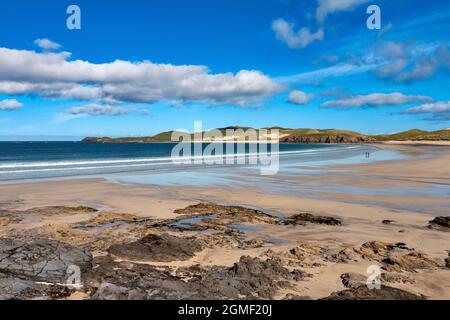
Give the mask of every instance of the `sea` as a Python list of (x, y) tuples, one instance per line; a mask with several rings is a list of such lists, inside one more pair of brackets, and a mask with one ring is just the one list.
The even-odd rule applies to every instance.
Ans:
[[(195, 171), (199, 169), (225, 167), (218, 164), (206, 165), (197, 161), (186, 161), (182, 164), (174, 162), (171, 156), (175, 143), (134, 143), (112, 144), (77, 142), (72, 141), (68, 142), (24, 142), (0, 142), (0, 182), (56, 178), (107, 177), (127, 173), (137, 177), (141, 173), (165, 173), (184, 171)], [(346, 164), (379, 160), (400, 159), (406, 156), (393, 152), (383, 151), (371, 146), (363, 145), (323, 145), (280, 144), (278, 148), (281, 170), (289, 170), (291, 166)], [(256, 157), (261, 150), (258, 145), (245, 144), (245, 148), (236, 143), (233, 148), (233, 154), (236, 158), (236, 164), (225, 166), (228, 173), (234, 166), (243, 172), (258, 169), (258, 165), (253, 164), (248, 161), (243, 164), (242, 158)], [(209, 144), (201, 144), (202, 151), (208, 148)], [(373, 156), (369, 159), (365, 158), (366, 151)], [(212, 157), (224, 157), (220, 154), (212, 153)], [(195, 157), (187, 155), (186, 159)], [(238, 157), (241, 161), (237, 165)], [(268, 152), (272, 151), (269, 146)]]

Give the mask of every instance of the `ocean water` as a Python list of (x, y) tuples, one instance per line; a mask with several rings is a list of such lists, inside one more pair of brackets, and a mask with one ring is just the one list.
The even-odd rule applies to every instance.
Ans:
[[(205, 165), (195, 164), (175, 164), (171, 159), (171, 153), (176, 143), (128, 144), (111, 144), (72, 142), (0, 142), (0, 182), (10, 181), (66, 177), (79, 177), (92, 176), (111, 177), (111, 175), (127, 173), (134, 177), (145, 176), (144, 172), (151, 173), (155, 176), (163, 174), (168, 177), (171, 173), (183, 171), (197, 172), (196, 169), (205, 168)], [(400, 158), (398, 154), (382, 152), (372, 146), (356, 145), (306, 145), (280, 144), (279, 151), (281, 166), (288, 170), (290, 164), (295, 164), (295, 167), (308, 163), (341, 164), (354, 162), (363, 161), (365, 152), (370, 151), (388, 159)], [(247, 159), (256, 155), (253, 149), (254, 145), (246, 144), (244, 153), (234, 144), (234, 157)], [(251, 165), (239, 165), (247, 170), (257, 170), (259, 166)], [(203, 144), (202, 149), (206, 148), (209, 144)]]

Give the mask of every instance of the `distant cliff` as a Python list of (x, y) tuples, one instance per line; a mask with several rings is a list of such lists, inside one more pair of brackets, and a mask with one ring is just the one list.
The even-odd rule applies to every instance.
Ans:
[[(347, 144), (358, 143), (364, 143), (390, 141), (450, 141), (450, 129), (434, 131), (426, 131), (415, 129), (403, 132), (387, 135), (365, 135), (354, 131), (330, 129), (290, 129), (278, 127), (264, 129), (275, 129), (279, 130), (279, 137), (280, 143), (323, 144), (334, 144), (343, 143)], [(174, 131), (167, 131), (154, 136), (142, 137), (124, 137), (120, 138), (100, 137), (87, 137), (81, 141), (91, 143), (143, 143), (170, 142)], [(228, 129), (236, 130), (241, 129), (245, 131), (253, 128), (243, 127), (229, 127), (218, 129), (224, 136)], [(245, 137), (237, 135), (229, 139), (219, 139), (214, 141), (244, 141)]]
[(310, 144), (340, 144), (338, 143), (349, 144), (364, 143), (369, 142), (374, 140), (364, 136), (335, 135), (320, 134), (318, 135), (291, 135), (280, 139), (280, 143), (287, 143)]
[(83, 138), (82, 142), (93, 143), (140, 143), (144, 143), (159, 142), (150, 137), (144, 137), (124, 138), (120, 138), (100, 137), (88, 137), (84, 139)]

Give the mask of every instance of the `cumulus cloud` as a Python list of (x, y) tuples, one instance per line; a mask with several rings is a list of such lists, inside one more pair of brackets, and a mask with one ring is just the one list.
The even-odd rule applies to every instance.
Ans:
[(0, 110), (15, 110), (19, 109), (23, 107), (23, 104), (18, 101), (15, 99), (8, 99), (4, 100), (1, 100), (0, 103)]
[(327, 101), (320, 106), (325, 107), (335, 107), (344, 109), (353, 108), (360, 108), (365, 106), (370, 107), (391, 106), (398, 105), (402, 105), (407, 103), (418, 102), (425, 102), (432, 101), (432, 98), (425, 96), (407, 95), (397, 92), (388, 94), (382, 93), (377, 93), (366, 95), (361, 95), (353, 96), (335, 100)]
[(439, 102), (423, 104), (423, 105), (407, 109), (401, 112), (403, 114), (415, 114), (430, 115), (429, 120), (450, 120), (450, 101), (445, 102)]
[(306, 104), (313, 100), (314, 96), (312, 94), (308, 94), (299, 90), (294, 90), (290, 92), (288, 98), (288, 102), (295, 104), (302, 105)]
[(156, 64), (149, 61), (135, 62), (119, 60), (109, 63), (96, 64), (81, 60), (70, 60), (71, 54), (66, 52), (52, 53), (48, 52), (42, 53), (31, 51), (0, 48), (0, 93), (9, 94), (35, 94), (46, 97), (69, 99), (92, 100), (101, 101), (107, 103), (153, 103), (163, 100), (176, 100), (186, 102), (204, 102), (214, 104), (232, 104), (245, 105), (273, 95), (282, 90), (284, 87), (259, 71), (249, 70), (242, 70), (235, 74), (231, 73), (212, 74), (206, 66), (186, 65)]
[(41, 38), (43, 39), (37, 39), (34, 41), (35, 45), (36, 45), (42, 49), (47, 50), (55, 50), (60, 48), (61, 46), (61, 45), (57, 43), (46, 38)]
[(75, 116), (79, 115), (102, 116), (118, 116), (132, 113), (136, 113), (138, 112), (143, 114), (147, 114), (149, 112), (146, 110), (142, 110), (119, 107), (109, 105), (89, 104), (88, 105), (73, 107), (69, 109), (69, 114)]
[(318, 0), (318, 7), (316, 11), (316, 18), (319, 25), (320, 26), (316, 32), (311, 32), (310, 28), (304, 27), (300, 29), (296, 32), (294, 29), (294, 25), (281, 18), (273, 21), (272, 24), (272, 28), (278, 39), (288, 44), (289, 47), (297, 49), (306, 47), (310, 44), (316, 41), (322, 41), (324, 38), (324, 34), (323, 23), (327, 16), (333, 13), (341, 11), (347, 11), (352, 9), (358, 5), (368, 2), (370, 0)]
[(291, 48), (304, 48), (315, 41), (322, 41), (324, 37), (324, 33), (323, 28), (319, 28), (316, 32), (312, 33), (310, 32), (309, 28), (301, 28), (297, 33), (294, 29), (294, 24), (290, 23), (283, 19), (278, 19), (272, 22), (272, 28), (276, 35), (278, 39), (284, 42)]
[(347, 11), (352, 9), (357, 6), (368, 2), (370, 0), (319, 0), (319, 5), (316, 12), (316, 17), (319, 24), (323, 23), (327, 16), (333, 13), (341, 11)]

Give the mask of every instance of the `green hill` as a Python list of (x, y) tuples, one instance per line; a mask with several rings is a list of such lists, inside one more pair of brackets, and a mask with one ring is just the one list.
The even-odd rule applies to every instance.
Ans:
[(430, 132), (417, 129), (407, 131), (389, 135), (380, 135), (372, 136), (375, 140), (380, 141), (410, 141), (408, 140), (415, 141), (450, 141), (450, 130), (446, 130), (430, 131)]
[[(278, 127), (264, 128), (268, 130), (278, 129), (282, 137), (281, 142), (292, 143), (353, 143), (372, 142), (395, 141), (450, 141), (450, 129), (434, 131), (427, 131), (415, 129), (388, 135), (366, 135), (354, 131), (333, 129), (322, 129), (304, 128), (294, 129)], [(83, 142), (116, 143), (143, 143), (166, 142), (172, 142), (171, 138), (174, 131), (166, 131), (153, 136), (145, 137), (123, 137), (119, 138), (101, 137), (90, 137), (83, 139)], [(241, 129), (245, 131), (253, 128), (247, 127), (231, 126), (218, 129), (224, 136), (228, 130), (237, 130)]]

